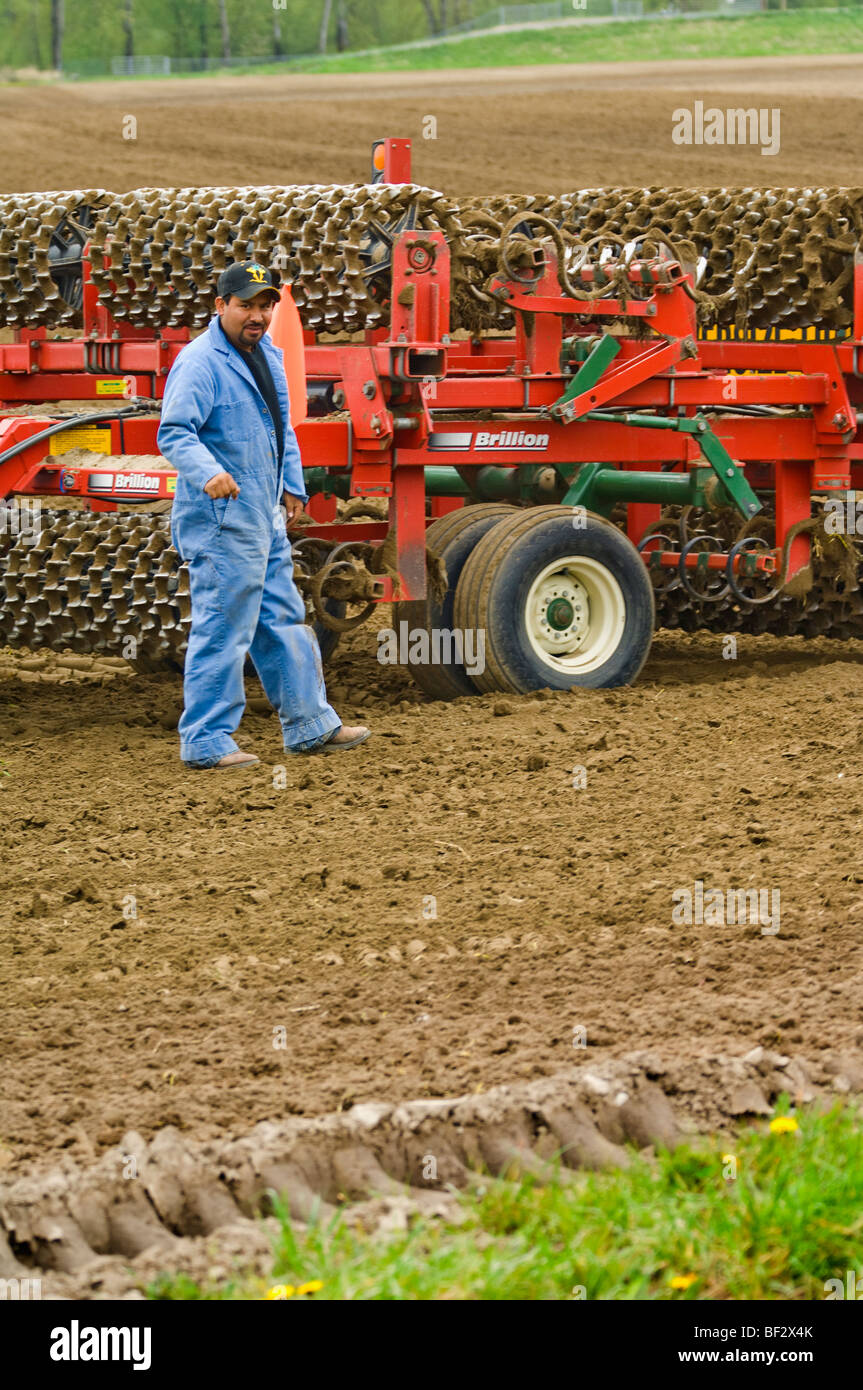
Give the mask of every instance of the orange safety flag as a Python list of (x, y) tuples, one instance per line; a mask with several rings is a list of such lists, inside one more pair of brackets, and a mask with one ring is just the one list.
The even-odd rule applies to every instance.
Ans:
[(281, 288), (280, 302), (276, 304), (269, 327), (269, 334), (273, 343), (283, 351), (290, 402), (290, 422), (292, 427), (305, 420), (308, 412), (304, 347), (302, 323), (288, 283), (284, 283)]

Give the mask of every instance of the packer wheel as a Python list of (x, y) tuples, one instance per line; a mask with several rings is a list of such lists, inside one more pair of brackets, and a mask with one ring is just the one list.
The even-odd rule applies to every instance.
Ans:
[[(394, 629), (398, 635), (400, 621), (408, 622), (408, 632), (420, 629), (450, 633), (454, 627), (453, 613), (456, 587), (465, 564), (474, 547), (494, 527), (517, 512), (517, 508), (501, 503), (479, 503), (451, 512), (433, 522), (426, 531), (426, 546), (445, 563), (447, 574), (447, 589), (442, 601), (429, 592), (425, 599), (399, 603), (393, 606)], [(477, 688), (462, 662), (447, 664), (411, 664), (409, 668), (414, 681), (428, 695), (436, 699), (451, 699), (476, 694)]]
[(521, 693), (541, 688), (610, 687), (635, 681), (647, 657), (653, 635), (655, 610), (651, 581), (636, 548), (614, 525), (589, 512), (582, 527), (574, 528), (571, 509), (552, 505), (518, 512), (500, 523), (475, 547), (463, 569), (454, 600), (455, 626), (485, 632), (485, 670), (473, 679), (481, 691), (503, 690)]

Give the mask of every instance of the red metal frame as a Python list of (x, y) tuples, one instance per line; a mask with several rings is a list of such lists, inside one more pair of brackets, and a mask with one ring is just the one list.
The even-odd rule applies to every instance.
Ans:
[[(795, 522), (811, 514), (811, 493), (863, 487), (863, 437), (855, 411), (863, 402), (863, 257), (854, 258), (854, 335), (842, 341), (755, 341), (698, 337), (688, 279), (677, 263), (652, 261), (631, 266), (631, 279), (648, 291), (641, 299), (606, 297), (590, 266), (581, 271), (581, 290), (597, 285), (597, 298), (575, 302), (561, 292), (553, 249), (545, 250), (532, 283), (499, 280), (495, 287), (514, 311), (515, 332), (477, 340), (450, 339), (450, 255), (442, 232), (405, 232), (394, 247), (391, 323), (357, 343), (319, 344), (306, 332), (306, 369), (309, 382), (331, 383), (350, 420), (308, 419), (296, 428), (304, 465), (351, 473), (351, 495), (388, 498), (400, 582), (384, 581), (380, 597), (421, 597), (425, 590), (424, 529), (431, 518), (461, 504), (461, 499), (435, 498), (426, 506), (423, 468), (444, 463), (461, 468), (604, 462), (627, 469), (686, 468), (702, 458), (692, 436), (582, 418), (600, 407), (688, 415), (739, 406), (809, 407), (809, 415), (791, 418), (720, 414), (713, 429), (754, 487), (775, 491), (777, 548)], [(73, 340), (50, 340), (45, 329), (18, 330), (13, 343), (0, 345), (0, 396), (5, 403), (103, 399), (106, 406), (132, 395), (160, 399), (169, 369), (189, 335), (185, 329), (148, 331), (115, 320), (100, 302), (85, 259), (83, 336)], [(156, 454), (156, 414), (104, 425), (105, 468), (69, 469), (43, 440), (0, 465), (0, 495), (76, 493), (101, 510), (125, 501), (171, 497), (176, 481), (170, 470), (145, 470), (133, 484), (111, 468), (111, 454)], [(587, 335), (635, 317), (650, 328), (649, 337), (619, 337), (620, 351), (597, 384), (568, 403), (563, 420), (547, 414), (573, 378), (561, 361), (563, 337)], [(382, 540), (388, 531), (383, 523), (335, 524), (335, 498), (317, 495), (309, 506), (320, 537)], [(4, 416), (0, 407), (0, 453), (52, 424), (57, 417)], [(410, 141), (385, 142), (384, 176), (394, 183), (410, 179)], [(660, 513), (656, 503), (629, 503), (628, 532), (636, 542)], [(799, 536), (791, 548), (791, 574), (808, 562), (809, 537)]]

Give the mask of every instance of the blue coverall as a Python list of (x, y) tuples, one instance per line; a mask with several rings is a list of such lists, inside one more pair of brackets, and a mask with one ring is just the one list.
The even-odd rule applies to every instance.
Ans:
[[(313, 630), (305, 624), (304, 604), (293, 580), (293, 566), (280, 505), (284, 490), (307, 501), (297, 440), (290, 423), (288, 392), (281, 351), (265, 333), (256, 350), (265, 354), (277, 392), (284, 424), (284, 457), (278, 460), (275, 424), (241, 351), (229, 343), (215, 315), (205, 332), (181, 351), (168, 377), (157, 438), (160, 450), (179, 473), (171, 523), (173, 544), (189, 569), (192, 617), (184, 674), (184, 709), (179, 725), (181, 759), (191, 767), (208, 768), (239, 747), (233, 738), (245, 707), (244, 658), (249, 652), (267, 697), (279, 714), (286, 749), (302, 753), (324, 743), (342, 724), (326, 697), (319, 646)], [(229, 471), (241, 489), (238, 498), (211, 499), (203, 490), (210, 477)]]

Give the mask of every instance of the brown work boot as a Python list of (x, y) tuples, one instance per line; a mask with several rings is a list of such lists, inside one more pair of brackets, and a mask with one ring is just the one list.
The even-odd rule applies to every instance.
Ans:
[(254, 755), (239, 750), (235, 750), (221, 758), (218, 763), (213, 766), (218, 769), (224, 769), (248, 767), (259, 763), (259, 758)]
[(346, 750), (357, 746), (369, 738), (370, 730), (364, 726), (357, 726), (349, 727), (342, 725), (319, 749), (324, 752)]

